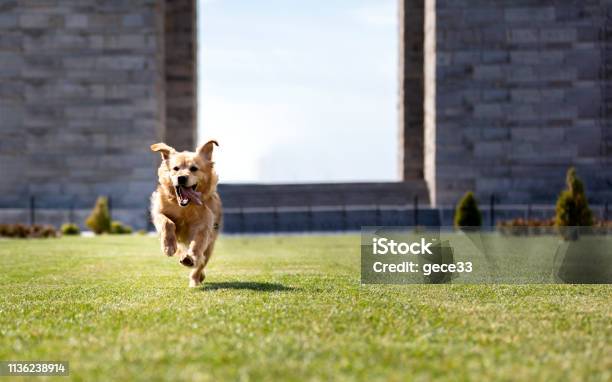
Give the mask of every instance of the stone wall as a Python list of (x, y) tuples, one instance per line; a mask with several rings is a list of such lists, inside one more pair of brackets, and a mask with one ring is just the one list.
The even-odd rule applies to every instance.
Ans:
[[(558, 1), (512, 0), (400, 0), (400, 169), (403, 180), (427, 180), (432, 204), (453, 204), (466, 190), (474, 190), (483, 198), (495, 193), (500, 203), (551, 203), (561, 188), (568, 165), (576, 165), (594, 202), (612, 201), (612, 121), (612, 5), (609, 0)], [(3, 0), (0, 6), (0, 207), (26, 207), (32, 194), (39, 208), (89, 208), (98, 195), (110, 195), (115, 209), (145, 212), (148, 197), (156, 182), (155, 168), (160, 159), (147, 148), (152, 142), (164, 140), (180, 149), (193, 149), (196, 141), (196, 0)]]
[[(38, 208), (89, 208), (99, 194), (111, 196), (114, 208), (135, 209), (140, 215), (147, 207), (148, 197), (156, 185), (159, 156), (150, 152), (149, 144), (169, 138), (179, 147), (192, 148), (195, 141), (195, 0), (173, 0), (167, 8), (164, 0), (136, 0), (126, 1), (104, 0), (5, 0), (0, 3), (0, 200), (0, 208), (28, 207), (29, 195), (35, 196)], [(169, 42), (164, 50), (167, 33)], [(168, 128), (164, 127), (168, 116)]]
[(290, 207), (353, 206), (401, 206), (412, 205), (415, 201), (421, 205), (429, 205), (428, 194), (425, 183), (420, 180), (414, 181), (396, 182), (342, 183), (315, 183), (293, 184), (221, 184), (218, 188), (225, 209), (248, 208)]
[(465, 191), (474, 190), (483, 198), (494, 192), (501, 203), (553, 202), (563, 185), (565, 172), (569, 165), (575, 165), (586, 183), (589, 196), (596, 202), (611, 200), (612, 170), (610, 166), (612, 135), (609, 119), (612, 101), (610, 90), (612, 29), (611, 2), (606, 0), (587, 0), (576, 2), (517, 0), (426, 0), (427, 15), (434, 27), (426, 30), (425, 40), (432, 43), (426, 54), (435, 71), (426, 76), (425, 103), (433, 120), (425, 124), (425, 158), (431, 157), (430, 166), (425, 166), (433, 204), (455, 203)]
[[(425, 211), (429, 204), (427, 190), (422, 180), (402, 182), (338, 183), (310, 184), (220, 184), (218, 189), (223, 201), (225, 226), (225, 232), (270, 232), (276, 230), (335, 230), (358, 229), (358, 223), (365, 225), (398, 224), (414, 224), (415, 213), (411, 211), (415, 206), (421, 211), (419, 221), (431, 225), (438, 224), (430, 218), (437, 215)], [(0, 208), (0, 223), (24, 223), (51, 224), (58, 226), (64, 222), (75, 222), (85, 229), (84, 222), (90, 212), (90, 208), (45, 208), (35, 202), (32, 208)], [(147, 209), (119, 208), (113, 204), (111, 211), (112, 219), (118, 219), (134, 227), (153, 229)]]
[(162, 25), (157, 15), (160, 11), (161, 3), (148, 0), (139, 0), (127, 2), (86, 0), (82, 1), (3, 1), (0, 19), (0, 88), (3, 92), (0, 96), (2, 123), (0, 130), (2, 181), (0, 185), (0, 204), (16, 206), (27, 202), (27, 195), (35, 195), (41, 204), (91, 204), (99, 194), (111, 195), (117, 206), (145, 205), (147, 194), (155, 184), (155, 156), (151, 155), (147, 143), (163, 137), (163, 122), (158, 107), (158, 86), (163, 80), (163, 64), (158, 53), (163, 37)]

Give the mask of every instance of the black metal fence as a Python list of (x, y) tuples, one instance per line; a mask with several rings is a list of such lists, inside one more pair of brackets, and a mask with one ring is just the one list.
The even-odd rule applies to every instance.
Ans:
[[(246, 207), (228, 207), (224, 208), (223, 231), (227, 233), (272, 233), (295, 232), (358, 231), (363, 226), (421, 226), (432, 227), (453, 225), (455, 206), (439, 206), (434, 208), (420, 205), (418, 197), (414, 197), (412, 205), (351, 205), (286, 207), (280, 206), (250, 208)], [(57, 226), (67, 222), (77, 223), (83, 227), (86, 216), (90, 213), (90, 209), (77, 208), (74, 204), (61, 208), (49, 208), (38, 202), (36, 197), (30, 195), (27, 208), (0, 208), (0, 223), (49, 224)], [(529, 204), (519, 205), (497, 204), (495, 197), (491, 196), (488, 205), (481, 205), (484, 226), (495, 227), (497, 222), (519, 218), (526, 219), (548, 219), (554, 216), (554, 205)], [(109, 209), (112, 217), (130, 225), (137, 229), (154, 230), (148, 208), (114, 208), (112, 198), (109, 198)], [(590, 205), (597, 219), (609, 220), (609, 206), (607, 202), (599, 205)]]

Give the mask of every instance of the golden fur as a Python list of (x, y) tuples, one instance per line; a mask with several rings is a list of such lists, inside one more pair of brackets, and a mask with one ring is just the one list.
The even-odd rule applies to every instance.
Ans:
[[(205, 277), (204, 268), (210, 259), (221, 223), (222, 211), (221, 201), (216, 189), (218, 178), (214, 170), (214, 163), (212, 157), (213, 146), (217, 145), (217, 141), (209, 141), (194, 152), (178, 152), (164, 143), (158, 143), (151, 146), (152, 150), (161, 154), (162, 162), (158, 170), (159, 183), (156, 190), (151, 197), (151, 216), (157, 231), (160, 235), (161, 247), (163, 253), (168, 256), (179, 255), (180, 263), (193, 268), (190, 274), (189, 287), (195, 287), (201, 284)], [(200, 199), (201, 205), (191, 201), (185, 206), (179, 205), (180, 199), (177, 194), (178, 179), (181, 175), (183, 180), (188, 179), (185, 184), (201, 194)]]

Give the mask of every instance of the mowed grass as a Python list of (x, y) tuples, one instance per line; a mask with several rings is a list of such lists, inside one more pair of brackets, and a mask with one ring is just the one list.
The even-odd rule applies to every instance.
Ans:
[(0, 360), (69, 360), (72, 380), (355, 380), (544, 380), (610, 380), (612, 376), (612, 287), (604, 285), (438, 285), (360, 286), (359, 237), (355, 235), (321, 236), (222, 237), (208, 271), (204, 288), (187, 289), (187, 271), (175, 259), (162, 256), (156, 238), (139, 236), (26, 240), (0, 240)]

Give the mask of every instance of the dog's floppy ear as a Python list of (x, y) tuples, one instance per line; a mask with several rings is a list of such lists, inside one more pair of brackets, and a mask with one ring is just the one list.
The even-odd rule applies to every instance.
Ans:
[(151, 146), (151, 150), (155, 152), (160, 152), (161, 156), (163, 160), (167, 160), (171, 154), (176, 152), (174, 148), (171, 147), (164, 143), (157, 143), (152, 145)]
[(212, 154), (214, 145), (219, 146), (218, 142), (214, 140), (211, 140), (206, 143), (198, 148), (197, 153), (207, 160), (210, 161), (212, 160)]

